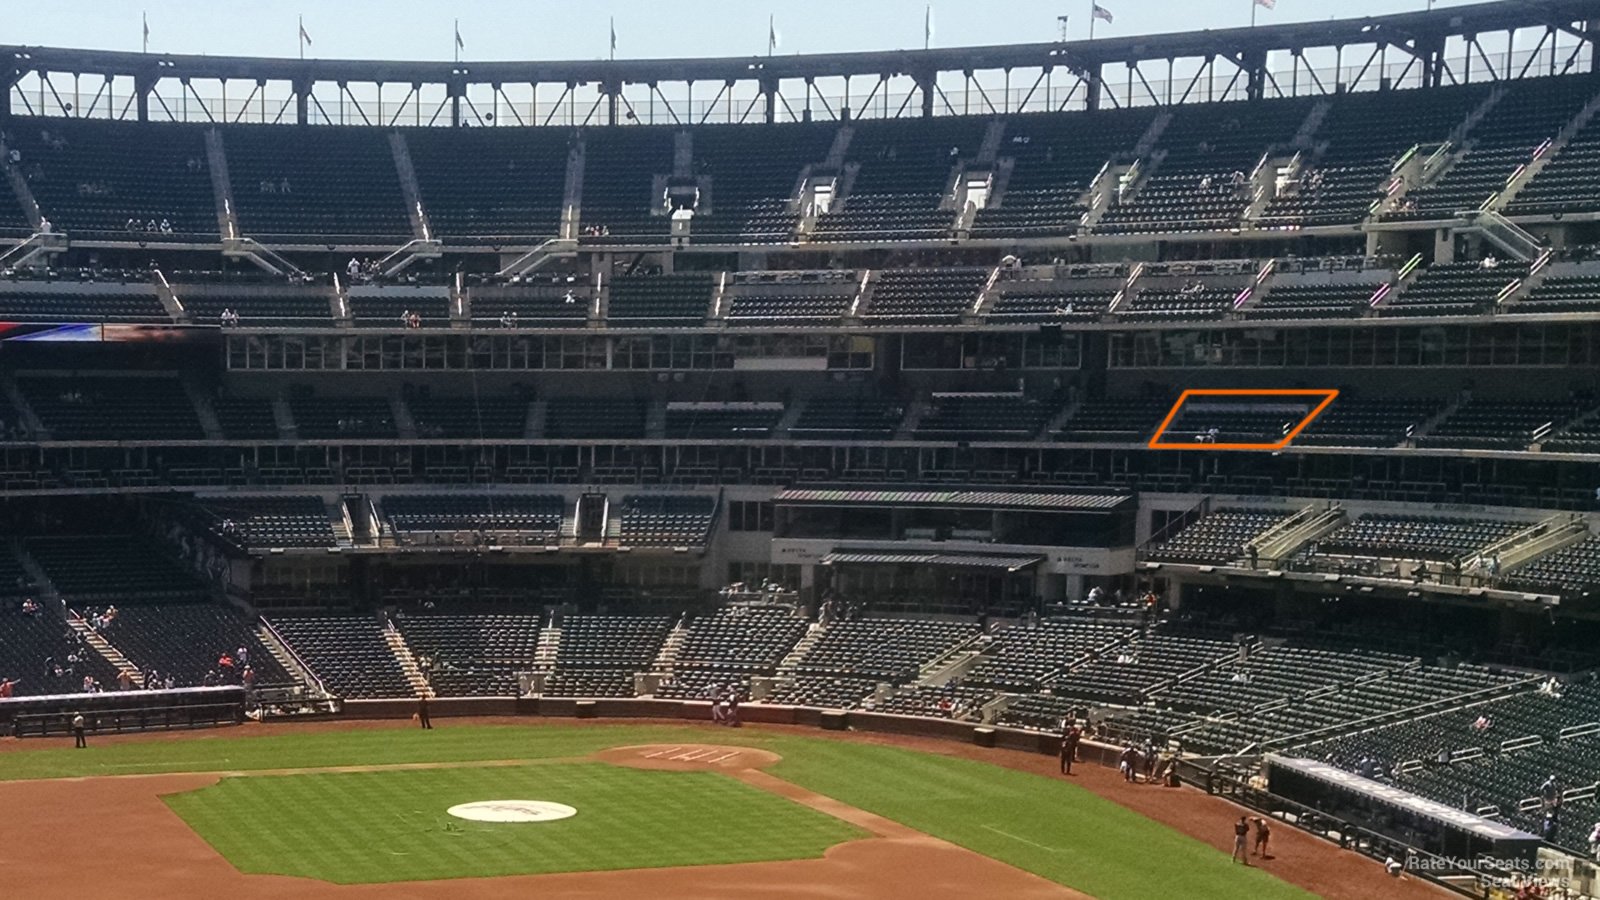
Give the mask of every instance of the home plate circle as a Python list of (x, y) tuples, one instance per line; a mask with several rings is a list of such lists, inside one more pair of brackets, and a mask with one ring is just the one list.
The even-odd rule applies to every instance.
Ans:
[(473, 821), (497, 823), (524, 823), (547, 822), (570, 818), (578, 813), (572, 806), (546, 801), (512, 800), (494, 800), (466, 803), (450, 807), (446, 812), (455, 817)]

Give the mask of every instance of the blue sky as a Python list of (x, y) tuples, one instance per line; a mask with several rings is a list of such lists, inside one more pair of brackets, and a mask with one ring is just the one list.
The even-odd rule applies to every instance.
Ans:
[[(3, 42), (98, 49), (139, 50), (141, 13), (148, 14), (153, 52), (272, 56), (296, 55), (296, 18), (302, 14), (313, 41), (308, 57), (372, 59), (451, 59), (453, 21), (459, 17), (467, 60), (603, 58), (607, 51), (608, 19), (615, 17), (619, 57), (727, 56), (765, 53), (769, 14), (775, 16), (782, 54), (909, 48), (922, 46), (925, 0), (810, 0), (804, 3), (757, 3), (726, 0), (456, 0), (450, 3), (385, 0), (220, 3), (215, 0), (170, 0), (140, 4), (123, 0), (58, 0), (24, 5), (24, 0), (0, 0), (0, 10), (6, 10)], [(1070, 38), (1087, 37), (1089, 1), (1007, 0), (1003, 3), (931, 0), (935, 47), (1051, 40), (1059, 36), (1057, 16), (1068, 14)], [(1116, 17), (1114, 24), (1097, 23), (1097, 35), (1130, 35), (1244, 26), (1250, 21), (1251, 0), (1100, 0)], [(1337, 3), (1278, 0), (1276, 10), (1258, 9), (1260, 24), (1391, 13), (1425, 8), (1425, 0), (1341, 0)], [(1459, 5), (1455, 0), (1439, 0), (1437, 6)]]

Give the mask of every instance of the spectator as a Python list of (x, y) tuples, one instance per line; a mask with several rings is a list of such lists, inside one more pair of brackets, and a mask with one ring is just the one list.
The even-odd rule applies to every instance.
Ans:
[(1391, 855), (1386, 858), (1384, 865), (1386, 871), (1392, 878), (1400, 878), (1404, 867), (1402, 863)]
[(1556, 775), (1551, 774), (1540, 787), (1539, 794), (1546, 808), (1553, 808), (1560, 805), (1561, 797), (1561, 788)]
[(161, 233), (166, 234), (173, 234), (173, 229), (169, 219), (163, 218), (160, 223), (159, 228)]
[(346, 266), (348, 275), (353, 279), (359, 276), (361, 272), (361, 261), (353, 255)]
[(0, 681), (0, 699), (10, 698), (14, 696), (15, 692), (15, 688), (19, 681), (18, 679), (5, 679)]
[(1592, 856), (1598, 861), (1600, 861), (1600, 820), (1597, 820), (1590, 832), (1588, 838), (1589, 849)]

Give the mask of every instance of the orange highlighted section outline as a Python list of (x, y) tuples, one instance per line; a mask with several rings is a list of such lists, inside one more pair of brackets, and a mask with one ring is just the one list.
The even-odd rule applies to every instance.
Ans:
[[(1332, 403), (1339, 393), (1337, 389), (1188, 389), (1183, 392), (1149, 441), (1147, 448), (1161, 450), (1241, 450), (1272, 451), (1284, 449)], [(1162, 438), (1186, 402), (1195, 397), (1217, 397), (1299, 397), (1320, 398), (1319, 402), (1286, 434), (1278, 442), (1231, 442), (1225, 443), (1163, 442)]]

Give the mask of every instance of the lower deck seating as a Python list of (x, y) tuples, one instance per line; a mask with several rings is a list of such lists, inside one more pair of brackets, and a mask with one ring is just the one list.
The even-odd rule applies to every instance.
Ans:
[(82, 690), (85, 677), (92, 678), (107, 690), (115, 690), (119, 671), (69, 627), (55, 604), (42, 603), (38, 613), (24, 615), (16, 605), (0, 604), (0, 680), (13, 680), (15, 696), (30, 696), (77, 693)]
[(921, 667), (937, 660), (978, 635), (976, 623), (883, 618), (867, 618), (831, 623), (798, 663), (796, 671), (803, 675), (862, 677), (904, 683), (916, 677)]
[[(297, 682), (263, 643), (256, 630), (255, 622), (237, 610), (214, 603), (199, 603), (120, 607), (115, 620), (100, 633), (147, 676), (153, 671), (173, 678), (177, 687), (201, 686), (208, 683), (240, 684), (247, 666), (252, 672), (255, 687), (288, 686)], [(229, 667), (219, 662), (225, 656), (233, 663)]]
[(540, 633), (540, 616), (527, 614), (502, 613), (498, 614), (433, 614), (396, 617), (396, 623), (436, 696), (517, 696), (520, 692), (516, 675), (531, 668)]
[(864, 700), (877, 689), (877, 682), (870, 679), (823, 675), (801, 675), (781, 685), (768, 696), (764, 702), (777, 705), (807, 706), (828, 709), (850, 709), (859, 708)]
[(384, 635), (383, 627), (371, 616), (324, 616), (272, 616), (269, 620), (279, 634), (334, 695), (349, 699), (395, 698), (413, 697), (416, 693)]

